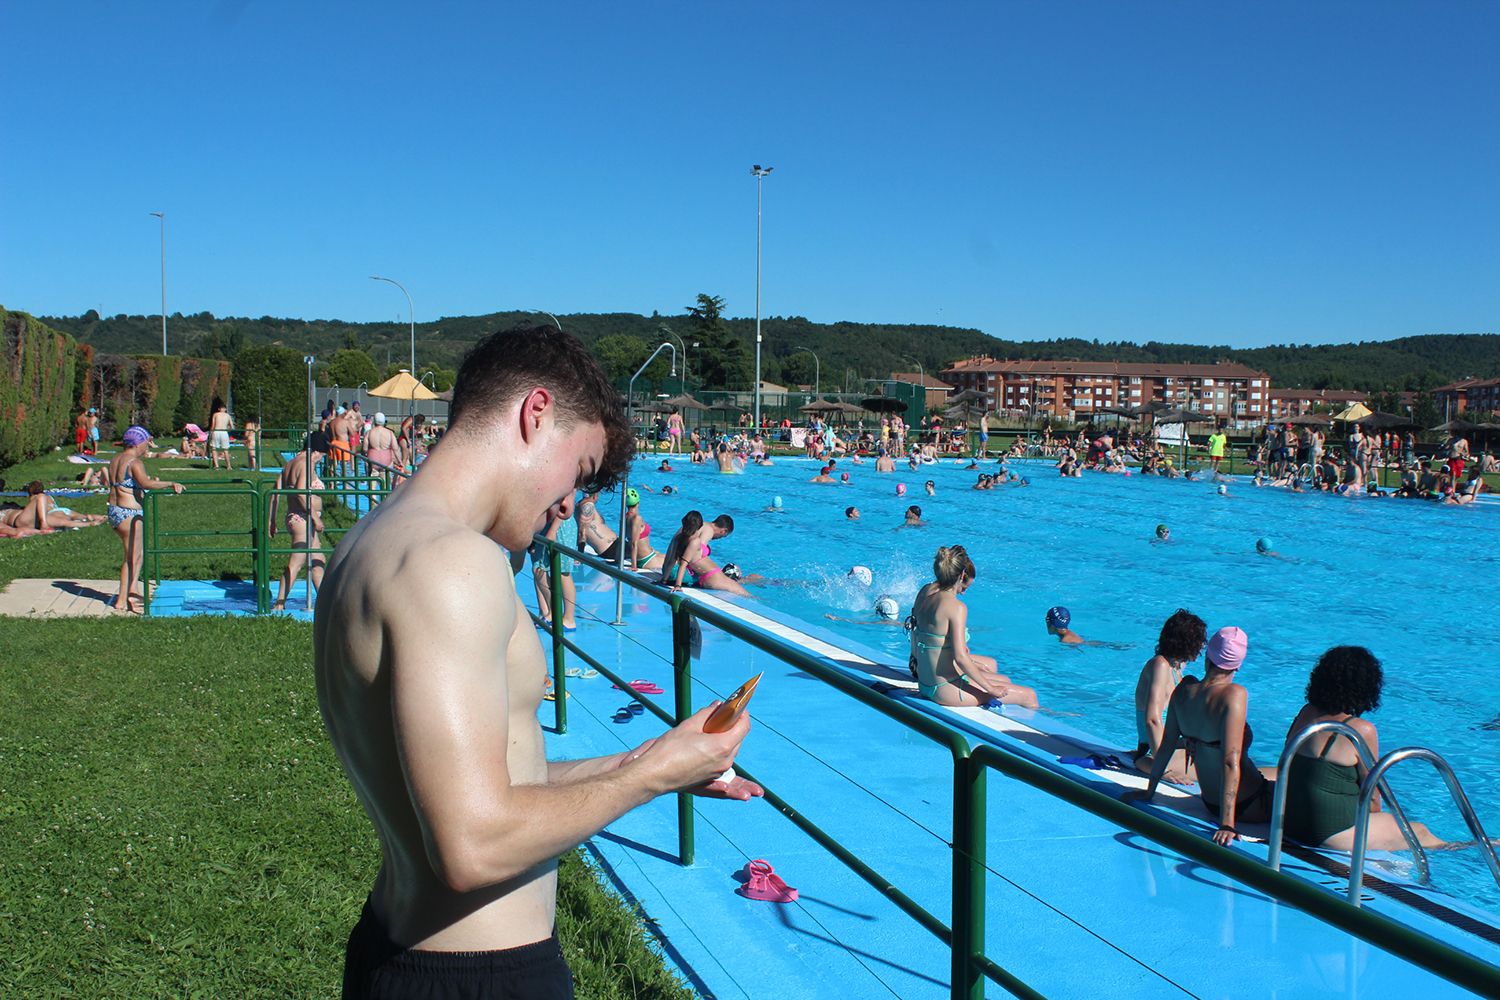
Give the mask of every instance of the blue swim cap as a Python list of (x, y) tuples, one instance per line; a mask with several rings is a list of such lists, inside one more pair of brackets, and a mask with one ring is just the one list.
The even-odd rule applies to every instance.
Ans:
[(1256, 540), (1256, 550), (1261, 553), (1265, 553), (1272, 550), (1272, 541), (1264, 536)]
[(1027, 486), (1031, 485), (1028, 477), (1022, 477), (1020, 481), (1023, 485)]
[(783, 505), (783, 498), (779, 495), (773, 497), (772, 502), (772, 508), (781, 508)]
[(1055, 605), (1046, 612), (1046, 621), (1049, 628), (1064, 629), (1068, 627), (1071, 617), (1069, 610), (1065, 607)]

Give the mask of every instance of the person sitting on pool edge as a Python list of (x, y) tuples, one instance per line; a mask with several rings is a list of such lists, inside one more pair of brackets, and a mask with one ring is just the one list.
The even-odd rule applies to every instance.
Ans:
[(733, 519), (728, 515), (721, 515), (711, 522), (704, 522), (701, 512), (692, 510), (683, 517), (680, 528), (663, 554), (662, 581), (675, 592), (682, 590), (685, 575), (688, 585), (701, 589), (714, 589), (749, 597), (748, 592), (740, 583), (726, 576), (710, 558), (711, 552), (710, 542), (727, 536), (733, 532)]
[(1071, 620), (1070, 612), (1066, 607), (1054, 606), (1046, 612), (1045, 621), (1048, 634), (1057, 637), (1062, 644), (1081, 645), (1086, 642), (1082, 637), (1068, 628)]
[(1265, 823), (1270, 817), (1274, 783), (1248, 756), (1253, 734), (1247, 721), (1248, 691), (1235, 681), (1248, 649), (1248, 639), (1242, 630), (1229, 626), (1216, 632), (1205, 648), (1205, 677), (1197, 683), (1179, 685), (1170, 697), (1163, 739), (1157, 751), (1147, 788), (1127, 794), (1128, 800), (1151, 800), (1177, 750), (1185, 745), (1197, 772), (1201, 799), (1211, 815), (1220, 819), (1212, 839), (1222, 847), (1241, 837), (1236, 822)]
[[(1366, 769), (1350, 739), (1332, 733), (1311, 738), (1302, 744), (1282, 780), (1288, 782), (1285, 807), (1285, 834), (1306, 845), (1341, 851), (1352, 851), (1358, 800)], [(1360, 734), (1374, 759), (1380, 756), (1377, 728), (1361, 715), (1379, 708), (1384, 676), (1380, 663), (1365, 647), (1337, 646), (1324, 653), (1312, 671), (1306, 687), (1306, 703), (1288, 728), (1287, 745), (1306, 727), (1322, 721), (1345, 722)], [(1372, 801), (1367, 847), (1376, 850), (1401, 850), (1409, 847), (1392, 814), (1380, 811), (1379, 792)], [(1412, 831), (1424, 847), (1446, 846), (1424, 824), (1411, 822)]]
[[(1185, 609), (1179, 609), (1163, 624), (1154, 653), (1141, 670), (1134, 693), (1135, 718), (1138, 744), (1132, 755), (1137, 770), (1150, 774), (1164, 735), (1164, 721), (1172, 693), (1184, 682), (1195, 683), (1197, 678), (1183, 676), (1186, 665), (1200, 656), (1206, 643), (1206, 626), (1203, 620)], [(1163, 779), (1176, 784), (1196, 782), (1195, 770), (1183, 750), (1173, 753)]]
[(934, 581), (924, 586), (916, 596), (908, 622), (911, 628), (910, 660), (922, 696), (940, 705), (964, 707), (1010, 704), (1036, 709), (1039, 705), (1034, 689), (1013, 683), (1006, 675), (998, 673), (996, 660), (970, 651), (966, 604), (959, 598), (972, 584), (978, 572), (963, 546), (939, 547), (933, 561)]

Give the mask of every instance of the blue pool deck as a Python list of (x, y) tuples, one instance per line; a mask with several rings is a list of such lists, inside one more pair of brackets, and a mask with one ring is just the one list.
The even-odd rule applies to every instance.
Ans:
[[(1242, 884), (1022, 783), (989, 773), (986, 952), (990, 959), (1047, 997), (1391, 997), (1409, 1000), (1473, 995), (1451, 983)], [(696, 862), (678, 865), (676, 800), (668, 796), (626, 815), (584, 845), (610, 885), (642, 913), (651, 940), (687, 983), (709, 998), (944, 998), (950, 994), (947, 947), (761, 799), (746, 803), (696, 799)], [(951, 771), (947, 751), (820, 681), (705, 625), (693, 664), (695, 705), (724, 696), (755, 672), (766, 671), (751, 707), (754, 725), (738, 762), (946, 924), (950, 918)], [(956, 726), (972, 739), (984, 739), (1116, 795), (1145, 783), (1137, 775), (1059, 765), (1056, 758), (1109, 749), (1055, 717), (1008, 708), (1006, 714), (937, 708), (915, 696), (903, 668), (879, 652), (757, 605), (694, 592), (691, 598), (727, 611)], [(671, 708), (670, 619), (662, 604), (626, 590), (623, 627), (614, 627), (614, 588), (611, 582), (579, 566), (578, 644), (622, 676), (653, 681), (667, 692), (652, 698)], [(1500, 936), (1494, 916), (1403, 881), (1404, 863), (1388, 855), (1370, 870), (1385, 888), (1365, 891), (1365, 906), (1500, 966)], [(617, 724), (613, 714), (636, 697), (601, 677), (567, 679), (567, 732), (552, 733), (553, 705), (540, 710), (551, 757), (576, 758), (617, 753), (662, 733), (664, 726), (648, 713)], [(167, 581), (154, 592), (152, 615), (253, 614), (255, 593), (249, 581)], [(801, 897), (789, 905), (748, 900), (735, 893), (747, 860), (765, 858)], [(1154, 809), (1205, 835), (1213, 828), (1194, 796), (1172, 788)], [(1288, 859), (1284, 869), (1342, 894), (1338, 863), (1314, 866), (1304, 852)], [(304, 581), (292, 594), (293, 616), (306, 619)], [(1243, 841), (1233, 848), (1264, 861), (1265, 844)], [(530, 604), (529, 573), (516, 580)], [(550, 652), (549, 634), (537, 631), (542, 650)], [(985, 996), (1009, 995), (988, 983)]]
[[(988, 816), (987, 955), (1048, 997), (1457, 997), (1469, 992), (1305, 914), (1035, 789), (991, 772)], [(626, 899), (640, 906), (664, 955), (703, 996), (720, 998), (947, 997), (950, 957), (946, 947), (762, 800), (745, 803), (697, 800), (696, 863), (685, 868), (676, 862), (676, 804), (670, 796), (623, 817), (586, 845), (607, 878)], [(767, 671), (752, 704), (754, 727), (738, 762), (944, 922), (949, 920), (951, 781), (947, 753), (893, 721), (773, 658), (704, 625), (701, 656), (694, 659), (695, 705), (723, 696), (754, 672)], [(662, 606), (626, 591), (624, 628), (613, 627), (614, 591), (608, 581), (579, 568), (579, 645), (625, 677), (652, 680), (668, 692), (655, 700), (671, 706), (670, 621)], [(1006, 718), (977, 710), (958, 713), (954, 725), (1118, 795), (1144, 778), (1057, 765), (1056, 758), (1105, 748), (1050, 716), (1009, 709)], [(570, 758), (620, 752), (664, 730), (649, 713), (618, 725), (613, 713), (632, 698), (602, 677), (568, 680), (568, 729), (546, 737), (552, 756)], [(740, 618), (802, 645), (854, 675), (902, 689), (893, 695), (926, 708), (882, 654), (746, 602)], [(1433, 914), (1367, 890), (1365, 906), (1500, 965), (1493, 917), (1448, 899)], [(792, 905), (751, 901), (734, 894), (745, 863), (763, 857), (801, 894)], [(1213, 827), (1194, 797), (1180, 792), (1160, 811), (1206, 833)], [(1284, 868), (1341, 893), (1343, 878), (1291, 857)], [(1265, 844), (1243, 843), (1235, 847), (1263, 861)], [(1387, 859), (1386, 881), (1399, 883), (1403, 865)], [(695, 594), (720, 609), (734, 609), (732, 602)], [(1426, 902), (1431, 893), (1412, 889), (1406, 898)], [(543, 704), (542, 723), (551, 725), (552, 705)], [(991, 983), (985, 996), (1008, 995)]]

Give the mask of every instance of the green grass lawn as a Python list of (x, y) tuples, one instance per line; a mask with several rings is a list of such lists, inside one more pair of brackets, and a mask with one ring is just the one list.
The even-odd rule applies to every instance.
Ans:
[[(0, 619), (0, 933), (0, 995), (34, 997), (306, 997), (338, 995), (344, 942), (379, 866), (378, 845), (323, 732), (312, 681), (309, 625), (285, 619), (205, 618), (166, 620), (125, 619), (34, 621)], [(583, 998), (690, 997), (644, 942), (641, 922), (600, 885), (581, 856), (570, 856), (562, 870), (557, 926)]]

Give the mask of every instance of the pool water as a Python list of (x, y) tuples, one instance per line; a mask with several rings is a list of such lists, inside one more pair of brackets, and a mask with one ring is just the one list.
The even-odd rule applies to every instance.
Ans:
[[(1500, 683), (1491, 678), (1487, 583), (1495, 578), (1500, 505), (1447, 506), (1417, 501), (1294, 494), (1237, 480), (1222, 497), (1211, 483), (1098, 474), (1064, 480), (1047, 463), (1011, 463), (1032, 485), (974, 492), (975, 473), (951, 462), (883, 475), (841, 460), (851, 484), (812, 484), (813, 462), (788, 458), (732, 476), (682, 460), (670, 475), (644, 459), (636, 463), (632, 485), (677, 487), (675, 495), (643, 494), (642, 510), (662, 551), (686, 510), (734, 516), (737, 532), (714, 545), (714, 558), (769, 578), (751, 592), (768, 605), (905, 659), (907, 644), (902, 629), (874, 624), (873, 601), (883, 593), (897, 598), (903, 619), (917, 590), (931, 579), (931, 556), (940, 545), (963, 544), (978, 567), (977, 583), (966, 594), (974, 650), (997, 657), (1003, 672), (1037, 689), (1044, 708), (1076, 714), (1069, 722), (1127, 749), (1135, 745), (1132, 691), (1164, 620), (1179, 607), (1201, 615), (1211, 631), (1230, 624), (1246, 630), (1251, 646), (1239, 679), (1249, 689), (1256, 764), (1275, 765), (1316, 658), (1334, 644), (1365, 644), (1382, 660), (1387, 681), (1381, 707), (1369, 717), (1378, 726), (1382, 753), (1406, 744), (1428, 746), (1449, 759), (1491, 835), (1500, 834), (1500, 775), (1492, 768), (1500, 747)], [(1391, 783), (1408, 813), (1448, 840), (1468, 840), (1468, 833), (1437, 774), (1413, 761), (1393, 770)], [(1500, 893), (1477, 850), (1433, 852), (1433, 887), (1500, 913)], [(1044, 613), (1058, 603), (1071, 609), (1073, 630), (1110, 648), (1065, 647), (1045, 633)], [(903, 511), (919, 504), (927, 527), (902, 528)], [(875, 583), (867, 588), (847, 575), (855, 564), (871, 567)], [(1170, 525), (1171, 541), (1152, 544), (1157, 523)], [(1269, 538), (1277, 557), (1256, 554), (1258, 537)], [(785, 513), (764, 510), (779, 494)], [(851, 504), (863, 514), (856, 522), (844, 517)]]

